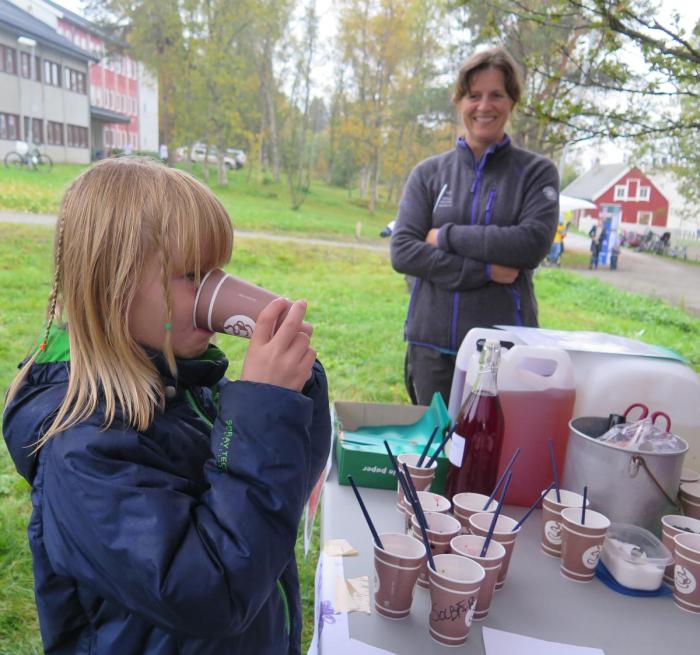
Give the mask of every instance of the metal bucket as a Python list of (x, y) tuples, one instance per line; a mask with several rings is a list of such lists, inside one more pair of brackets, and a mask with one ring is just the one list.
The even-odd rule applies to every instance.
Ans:
[(619, 448), (596, 440), (607, 431), (608, 417), (580, 417), (569, 421), (569, 439), (562, 483), (563, 488), (581, 493), (584, 485), (588, 485), (588, 495), (592, 509), (601, 512), (613, 522), (630, 523), (647, 529), (658, 535), (662, 534), (660, 520), (663, 515), (681, 513), (677, 499), (684, 456), (688, 449), (687, 442), (683, 451), (675, 453), (640, 453)]

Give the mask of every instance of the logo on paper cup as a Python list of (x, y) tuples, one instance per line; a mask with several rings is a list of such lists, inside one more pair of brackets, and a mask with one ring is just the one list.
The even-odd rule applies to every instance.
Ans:
[(224, 323), (224, 329), (226, 333), (234, 336), (238, 336), (246, 338), (250, 338), (255, 328), (256, 323), (250, 317), (243, 315), (235, 315), (228, 318)]
[(582, 556), (582, 561), (585, 567), (592, 570), (596, 568), (601, 552), (601, 545), (596, 545), (589, 548), (585, 551)]
[(375, 569), (374, 580), (374, 587), (375, 593), (379, 592), (381, 586), (379, 577)]
[(676, 565), (674, 571), (674, 582), (676, 590), (680, 593), (686, 594), (690, 594), (694, 592), (696, 588), (696, 581), (692, 573), (685, 567), (681, 565)]
[(472, 623), (473, 617), (476, 610), (477, 598), (476, 596), (471, 596), (468, 602), (468, 608), (467, 612), (465, 616), (465, 621), (467, 628), (470, 628)]
[(562, 527), (560, 523), (556, 521), (551, 520), (546, 522), (544, 530), (547, 540), (551, 543), (556, 545), (560, 545), (562, 541), (561, 534)]

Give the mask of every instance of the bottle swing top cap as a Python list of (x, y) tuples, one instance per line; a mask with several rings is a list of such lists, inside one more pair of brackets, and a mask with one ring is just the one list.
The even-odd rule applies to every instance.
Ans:
[(484, 342), (483, 348), (480, 353), (479, 361), (480, 367), (497, 368), (500, 362), (501, 354), (501, 347), (499, 341), (489, 339)]

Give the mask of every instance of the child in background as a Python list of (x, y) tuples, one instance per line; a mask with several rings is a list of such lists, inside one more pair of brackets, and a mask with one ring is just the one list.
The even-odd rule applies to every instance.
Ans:
[(560, 214), (559, 221), (552, 245), (551, 244), (550, 252), (548, 256), (549, 263), (554, 266), (560, 266), (561, 258), (564, 248), (564, 240), (568, 232), (569, 223), (565, 223), (563, 214)]
[(306, 500), (328, 457), (330, 428), (326, 380), (303, 322), (307, 304), (297, 301), (275, 333), (274, 326), (288, 305), (280, 298), (261, 313), (238, 382), (223, 378), (229, 364), (206, 330), (193, 328), (193, 305), (198, 282), (208, 270), (229, 261), (234, 236), (228, 215), (214, 195), (194, 178), (155, 162), (122, 158), (102, 161), (80, 175), (65, 194), (56, 230), (54, 282), (48, 309), (48, 323), (38, 349), (27, 359), (9, 391), (2, 432), (18, 470), (31, 484), (33, 511), (28, 531), (33, 560), (36, 599), (44, 649), (54, 654), (195, 655), (300, 653), (301, 619), (299, 585), (294, 551), (297, 529)]

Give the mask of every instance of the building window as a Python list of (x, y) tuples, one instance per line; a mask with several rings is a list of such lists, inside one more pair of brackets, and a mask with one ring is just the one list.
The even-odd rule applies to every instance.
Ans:
[(626, 185), (615, 185), (614, 198), (616, 200), (626, 200), (627, 190)]
[(61, 87), (61, 65), (55, 62), (44, 59), (44, 80), (46, 84), (58, 87)]
[(22, 77), (27, 79), (31, 78), (31, 54), (24, 52), (20, 52), (20, 73)]
[(0, 72), (15, 75), (17, 74), (17, 66), (16, 51), (15, 49), (0, 44)]
[(88, 148), (88, 131), (86, 127), (70, 125), (66, 125), (67, 145), (71, 147)]
[(649, 200), (650, 196), (650, 187), (646, 186), (639, 186), (638, 189), (638, 200)]
[(652, 220), (652, 212), (648, 211), (637, 211), (637, 221), (639, 225), (643, 225), (647, 226), (651, 224)]
[[(32, 128), (31, 141), (36, 144), (40, 144), (44, 142), (43, 131), (43, 119), (32, 118)], [(24, 130), (24, 139), (28, 142), (30, 141), (29, 126), (30, 117), (24, 116), (23, 124)]]
[(0, 113), (0, 139), (9, 140), (17, 140), (20, 138), (19, 127), (20, 123), (18, 115), (5, 113)]
[(48, 121), (47, 126), (47, 143), (53, 145), (64, 145), (63, 124), (58, 122)]
[(31, 54), (24, 52), (20, 52), (20, 75), (26, 79), (33, 79), (36, 81), (41, 81), (40, 60), (39, 56), (35, 56), (34, 70), (31, 69)]
[(86, 94), (86, 77), (85, 73), (71, 69), (67, 67), (65, 69), (65, 87), (68, 89), (77, 93)]

